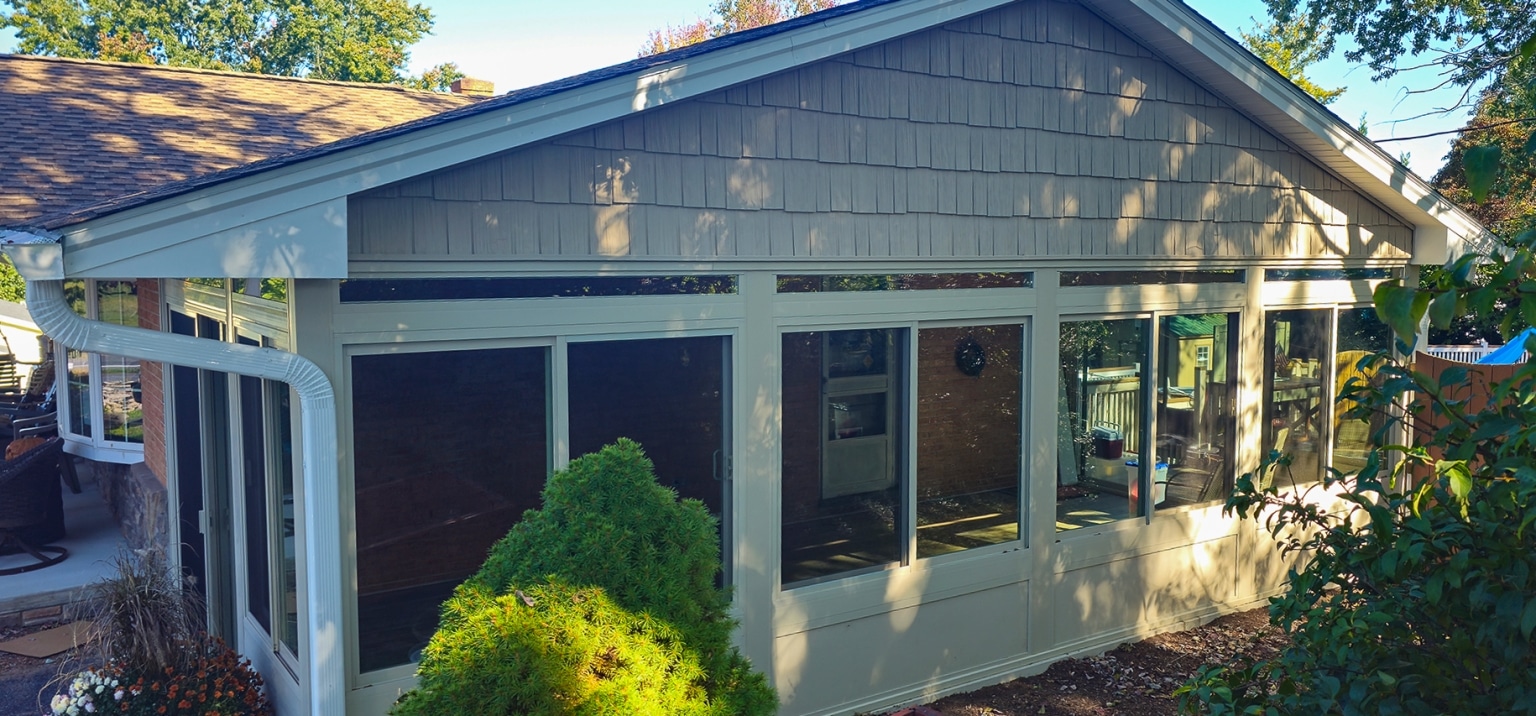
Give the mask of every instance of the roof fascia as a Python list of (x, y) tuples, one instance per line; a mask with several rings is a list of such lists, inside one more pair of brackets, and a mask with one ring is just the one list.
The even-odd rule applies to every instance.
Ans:
[(1198, 15), (1184, 3), (1165, 0), (1081, 0), (1205, 84), (1242, 111), (1316, 159), (1414, 226), (1414, 263), (1439, 263), (1470, 248), (1486, 248), (1492, 238), (1487, 229), (1368, 139)]
[(372, 188), (432, 172), (670, 103), (688, 99), (896, 38), (1008, 4), (1014, 0), (927, 0), (892, 3), (834, 17), (819, 23), (478, 114), (225, 182), (62, 228), (69, 276), (95, 274), (123, 262), (208, 236), (261, 227), (261, 222), (308, 206), (335, 201)]

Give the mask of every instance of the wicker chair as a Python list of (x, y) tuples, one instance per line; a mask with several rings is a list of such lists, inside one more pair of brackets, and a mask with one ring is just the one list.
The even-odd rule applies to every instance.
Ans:
[(62, 439), (54, 437), (12, 460), (0, 462), (0, 553), (26, 552), (37, 560), (33, 563), (0, 571), (0, 576), (28, 572), (57, 564), (68, 557), (68, 550), (59, 546), (43, 546), (64, 536), (62, 488), (58, 470)]

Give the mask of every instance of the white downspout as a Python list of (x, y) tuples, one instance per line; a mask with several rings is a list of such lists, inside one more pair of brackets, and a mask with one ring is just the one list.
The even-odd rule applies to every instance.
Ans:
[(22, 235), (18, 232), (2, 232), (4, 240), (33, 239), (30, 243), (5, 245), (3, 249), (26, 280), (27, 306), (38, 328), (61, 344), (74, 349), (274, 380), (290, 384), (298, 395), (301, 417), (303, 490), (306, 503), (304, 517), (307, 588), (305, 598), (308, 611), (307, 686), (310, 715), (329, 716), (346, 713), (346, 672), (343, 642), (343, 586), (339, 516), (340, 499), (336, 459), (331, 451), (337, 445), (335, 396), (330, 381), (318, 367), (302, 356), (274, 349), (228, 343), (83, 319), (68, 306), (62, 288), (62, 245), (44, 237)]

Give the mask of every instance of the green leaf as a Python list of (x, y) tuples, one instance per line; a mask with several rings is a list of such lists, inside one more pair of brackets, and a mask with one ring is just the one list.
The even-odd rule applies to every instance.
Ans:
[(1392, 328), (1400, 341), (1410, 350), (1415, 346), (1419, 323), (1428, 307), (1430, 297), (1428, 293), (1401, 286), (1398, 281), (1394, 280), (1379, 284), (1373, 293), (1377, 315)]
[(1531, 638), (1533, 631), (1536, 631), (1536, 599), (1532, 599), (1526, 603), (1521, 620), (1520, 628), (1527, 639)]
[(1433, 325), (1438, 328), (1448, 328), (1456, 313), (1457, 294), (1451, 291), (1447, 291), (1433, 298), (1429, 303), (1428, 314)]
[(1462, 516), (1466, 518), (1467, 508), (1472, 486), (1472, 479), (1470, 470), (1466, 461), (1462, 460), (1449, 461), (1441, 460), (1436, 462), (1436, 473), (1447, 478), (1450, 490), (1460, 504)]
[(1523, 146), (1523, 152), (1528, 156), (1536, 154), (1536, 131), (1533, 131)]
[(1536, 35), (1525, 40), (1519, 47), (1519, 53), (1522, 59), (1528, 59), (1534, 54), (1536, 54)]
[(1474, 200), (1480, 203), (1486, 200), (1487, 195), (1498, 176), (1501, 162), (1502, 148), (1496, 145), (1486, 145), (1467, 149), (1463, 156), (1464, 171), (1468, 188)]

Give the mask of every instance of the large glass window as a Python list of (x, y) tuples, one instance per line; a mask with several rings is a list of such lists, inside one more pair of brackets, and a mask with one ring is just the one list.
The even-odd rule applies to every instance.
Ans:
[(1279, 479), (1283, 485), (1315, 481), (1321, 478), (1325, 458), (1323, 453), (1330, 440), (1329, 403), (1333, 391), (1333, 309), (1269, 310), (1265, 320), (1265, 341), (1266, 355), (1263, 445), (1266, 452), (1277, 452), (1289, 456), (1290, 464), (1270, 471), (1265, 480)]
[(658, 482), (676, 490), (681, 497), (701, 500), (721, 523), (724, 538), (724, 498), (729, 466), (727, 402), (725, 396), (726, 337), (701, 337), (573, 343), (568, 346), (571, 457), (594, 452), (624, 436), (639, 443), (654, 464)]
[[(55, 359), (66, 366), (65, 399), (60, 406), (61, 428), (73, 451), (98, 460), (117, 462), (135, 462), (142, 459), (144, 432), (139, 361), (111, 355), (87, 353), (61, 344)], [(111, 280), (66, 281), (66, 298), (77, 313), (87, 318), (122, 326), (138, 326), (138, 298), (135, 282)]]
[(782, 337), (782, 582), (790, 587), (1021, 539), (1023, 325), (976, 325), (919, 328), (913, 346), (911, 329), (889, 328), (788, 333)]
[(439, 607), (457, 584), (478, 569), (488, 549), (520, 519), (524, 511), (536, 507), (550, 467), (548, 427), (547, 348), (508, 348), (424, 353), (361, 355), (352, 358), (352, 411), (354, 460), (358, 659), (362, 673), (412, 663), (437, 627)]
[(1153, 506), (1168, 507), (1226, 499), (1231, 489), (1236, 418), (1236, 339), (1238, 332), (1238, 313), (1215, 313), (1209, 314), (1166, 316), (1159, 318), (1156, 441), (1159, 465), (1152, 486)]
[(782, 337), (783, 440), (782, 447), (782, 582), (789, 584), (904, 562), (907, 545), (902, 459), (906, 330), (893, 328), (789, 333)]
[(1332, 466), (1345, 473), (1354, 473), (1363, 466), (1371, 445), (1371, 436), (1385, 425), (1385, 415), (1375, 415), (1367, 419), (1347, 417), (1346, 413), (1353, 407), (1356, 401), (1336, 398), (1351, 379), (1368, 382), (1375, 378), (1376, 367), (1368, 364), (1361, 368), (1361, 361), (1374, 353), (1390, 351), (1393, 339), (1390, 329), (1377, 315), (1373, 306), (1339, 309), (1335, 382), (1334, 391), (1336, 402), (1333, 422), (1334, 434)]
[(1137, 319), (1062, 321), (1060, 335), (1060, 377), (1058, 397), (1058, 440), (1057, 531), (1071, 530), (1145, 515), (1144, 489), (1158, 481), (1166, 482), (1167, 467), (1157, 462), (1145, 449), (1144, 416), (1149, 397), (1143, 367), (1148, 359), (1148, 321)]
[(918, 333), (918, 349), (914, 362), (917, 374), (917, 404), (916, 525), (918, 557), (925, 557), (1015, 540), (1019, 538), (1021, 438), (1022, 326), (1007, 325), (920, 329)]

